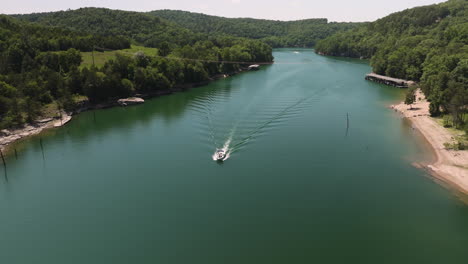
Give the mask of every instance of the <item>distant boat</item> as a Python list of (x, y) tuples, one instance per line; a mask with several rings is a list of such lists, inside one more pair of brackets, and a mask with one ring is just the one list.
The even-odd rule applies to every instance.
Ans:
[(225, 160), (227, 156), (227, 154), (225, 150), (221, 149), (217, 149), (215, 153), (214, 158), (215, 160), (221, 162)]
[(255, 65), (250, 65), (248, 68), (249, 71), (255, 70), (253, 71), (258, 70), (259, 70), (260, 66), (261, 65), (253, 64)]

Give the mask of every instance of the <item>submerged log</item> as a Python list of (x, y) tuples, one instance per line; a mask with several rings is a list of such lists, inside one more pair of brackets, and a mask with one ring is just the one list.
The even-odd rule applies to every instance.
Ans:
[(45, 162), (45, 157), (43, 145), (42, 138), (40, 138), (39, 141), (42, 154), (43, 159)]

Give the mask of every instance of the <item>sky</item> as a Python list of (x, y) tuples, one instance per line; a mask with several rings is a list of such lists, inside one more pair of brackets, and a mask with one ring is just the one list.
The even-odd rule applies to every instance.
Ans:
[(2, 0), (0, 7), (0, 13), (7, 14), (13, 14), (56, 11), (86, 7), (102, 7), (133, 11), (147, 11), (163, 9), (169, 9), (182, 10), (226, 17), (247, 17), (280, 20), (293, 20), (311, 18), (327, 18), (331, 21), (349, 22), (373, 21), (391, 13), (418, 6), (444, 2), (443, 0), (323, 0), (194, 0), (81, 0)]

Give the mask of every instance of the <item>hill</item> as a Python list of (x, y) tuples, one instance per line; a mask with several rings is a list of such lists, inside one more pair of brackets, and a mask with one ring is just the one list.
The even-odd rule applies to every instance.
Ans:
[[(210, 80), (210, 76), (238, 71), (242, 66), (257, 62), (273, 62), (271, 47), (260, 41), (228, 36), (205, 37), (148, 15), (130, 12), (90, 8), (72, 11), (16, 16), (22, 20), (0, 15), (0, 129), (19, 126), (33, 122), (38, 118), (56, 115), (63, 109), (69, 111), (76, 107), (76, 99), (85, 96), (93, 103), (139, 94), (152, 94), (170, 91), (173, 87)], [(142, 43), (147, 47), (130, 46), (131, 43)], [(94, 50), (107, 51), (102, 53), (92, 52)], [(240, 61), (246, 63), (229, 63), (233, 61)]]
[(316, 52), (329, 55), (354, 57), (371, 58), (371, 64), (374, 72), (388, 76), (419, 81), (425, 94), (431, 102), (431, 115), (438, 115), (444, 112), (452, 112), (454, 123), (458, 126), (463, 126), (468, 100), (468, 0), (451, 0), (440, 4), (418, 7), (395, 13), (371, 23), (356, 28), (346, 32), (340, 32), (318, 42)]
[(195, 32), (210, 34), (223, 34), (262, 40), (274, 47), (311, 47), (315, 45), (316, 41), (324, 38), (338, 32), (353, 28), (362, 23), (330, 23), (324, 18), (293, 21), (280, 21), (246, 18), (227, 18), (183, 11), (171, 10), (159, 10), (150, 12), (148, 14), (165, 19)]
[(61, 28), (44, 26), (19, 21), (6, 16), (0, 15), (0, 128), (20, 125), (25, 121), (30, 121), (39, 115), (39, 109), (43, 106), (50, 103), (56, 98), (65, 96), (62, 79), (58, 76), (65, 75), (82, 62), (80, 52), (91, 51), (97, 45), (109, 49), (121, 49), (131, 47), (128, 39), (116, 36), (102, 36), (76, 32)]
[(79, 8), (81, 9), (43, 13), (37, 13), (22, 15), (12, 15), (19, 19), (44, 25), (50, 25), (68, 29), (79, 32), (83, 32), (108, 36), (123, 36), (132, 40), (136, 43), (144, 46), (165, 49), (168, 47), (172, 48), (183, 45), (192, 45), (197, 41), (202, 40), (204, 36), (191, 32), (191, 31), (159, 18), (144, 13), (116, 10), (101, 8)]

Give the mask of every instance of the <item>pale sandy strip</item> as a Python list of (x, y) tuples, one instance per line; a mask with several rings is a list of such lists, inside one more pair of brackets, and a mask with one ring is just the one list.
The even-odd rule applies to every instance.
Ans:
[(417, 102), (413, 106), (414, 110), (410, 110), (409, 106), (404, 104), (403, 102), (397, 105), (393, 105), (392, 108), (395, 109), (411, 121), (413, 127), (419, 130), (433, 148), (437, 158), (434, 163), (426, 165), (435, 176), (458, 188), (461, 191), (468, 194), (468, 151), (457, 151), (444, 149), (444, 143), (453, 141), (454, 137), (457, 135), (442, 126), (435, 120), (429, 116), (429, 102), (427, 102), (423, 93), (419, 89), (417, 92)]

